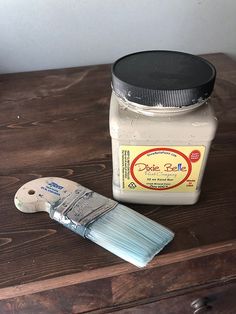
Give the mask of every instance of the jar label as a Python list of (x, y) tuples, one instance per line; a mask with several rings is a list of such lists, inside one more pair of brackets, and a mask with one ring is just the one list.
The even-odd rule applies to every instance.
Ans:
[(198, 187), (198, 180), (204, 158), (205, 146), (170, 146), (166, 147), (140, 146), (120, 146), (120, 175), (121, 181), (120, 183), (123, 190), (136, 191), (144, 190), (168, 192), (194, 192)]

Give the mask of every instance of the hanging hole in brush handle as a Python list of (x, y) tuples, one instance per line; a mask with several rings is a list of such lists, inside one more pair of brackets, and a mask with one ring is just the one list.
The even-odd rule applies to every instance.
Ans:
[(62, 178), (54, 177), (47, 177), (45, 178), (39, 178), (28, 182), (21, 186), (15, 195), (14, 201), (17, 208), (21, 211), (25, 213), (33, 213), (42, 211), (50, 213), (51, 210), (61, 201), (71, 194), (74, 190), (80, 186), (79, 184), (70, 180)]
[(205, 297), (200, 297), (202, 298), (199, 298), (195, 300), (191, 303), (191, 307), (193, 310), (193, 314), (196, 314), (205, 313), (211, 310), (212, 308), (213, 307), (208, 304), (209, 302), (209, 298)]
[(29, 196), (30, 195), (34, 195), (35, 193), (35, 191), (31, 189), (31, 190), (28, 191)]

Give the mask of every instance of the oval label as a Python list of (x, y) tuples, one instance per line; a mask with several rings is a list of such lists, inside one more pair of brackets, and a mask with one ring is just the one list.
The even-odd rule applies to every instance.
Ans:
[(130, 169), (130, 173), (133, 179), (136, 183), (144, 188), (154, 190), (168, 190), (176, 187), (180, 185), (186, 181), (189, 177), (192, 170), (192, 166), (190, 161), (188, 157), (180, 151), (170, 148), (166, 148), (162, 147), (160, 148), (154, 148), (144, 151), (134, 158), (131, 164)]

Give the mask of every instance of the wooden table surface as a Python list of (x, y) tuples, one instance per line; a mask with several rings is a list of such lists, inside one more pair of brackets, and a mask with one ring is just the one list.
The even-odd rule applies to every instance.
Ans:
[[(95, 244), (78, 236), (50, 219), (46, 213), (30, 214), (23, 214), (14, 207), (13, 198), (18, 188), (28, 181), (43, 176), (59, 176), (73, 180), (108, 197), (112, 197), (111, 188), (112, 182), (111, 147), (108, 126), (109, 100), (111, 91), (110, 84), (110, 65), (95, 66), (4, 75), (0, 76), (0, 195), (0, 300), (61, 288), (66, 293), (66, 287), (118, 275), (138, 273), (143, 271), (122, 260)], [(236, 157), (236, 63), (224, 54), (213, 54), (204, 56), (215, 65), (218, 72), (214, 93), (212, 99), (219, 121), (217, 134), (212, 146), (203, 182), (200, 200), (196, 205), (186, 206), (164, 206), (130, 205), (130, 207), (173, 230), (176, 235), (172, 243), (147, 266), (146, 270), (165, 266), (180, 262), (214, 254), (229, 254), (236, 249), (236, 173), (235, 169)], [(235, 255), (224, 262), (235, 266)], [(106, 294), (107, 299), (111, 293), (110, 289)]]

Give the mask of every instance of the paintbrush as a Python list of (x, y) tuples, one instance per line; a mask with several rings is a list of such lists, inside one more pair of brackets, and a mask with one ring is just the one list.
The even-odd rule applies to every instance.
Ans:
[(174, 238), (174, 233), (158, 223), (115, 201), (90, 190), (75, 182), (63, 178), (51, 177), (46, 177), (33, 180), (23, 185), (17, 192), (14, 199), (16, 207), (21, 211), (25, 213), (32, 213), (42, 211), (47, 211), (50, 217), (76, 233), (92, 241), (113, 253), (123, 259), (139, 267), (143, 267)]

